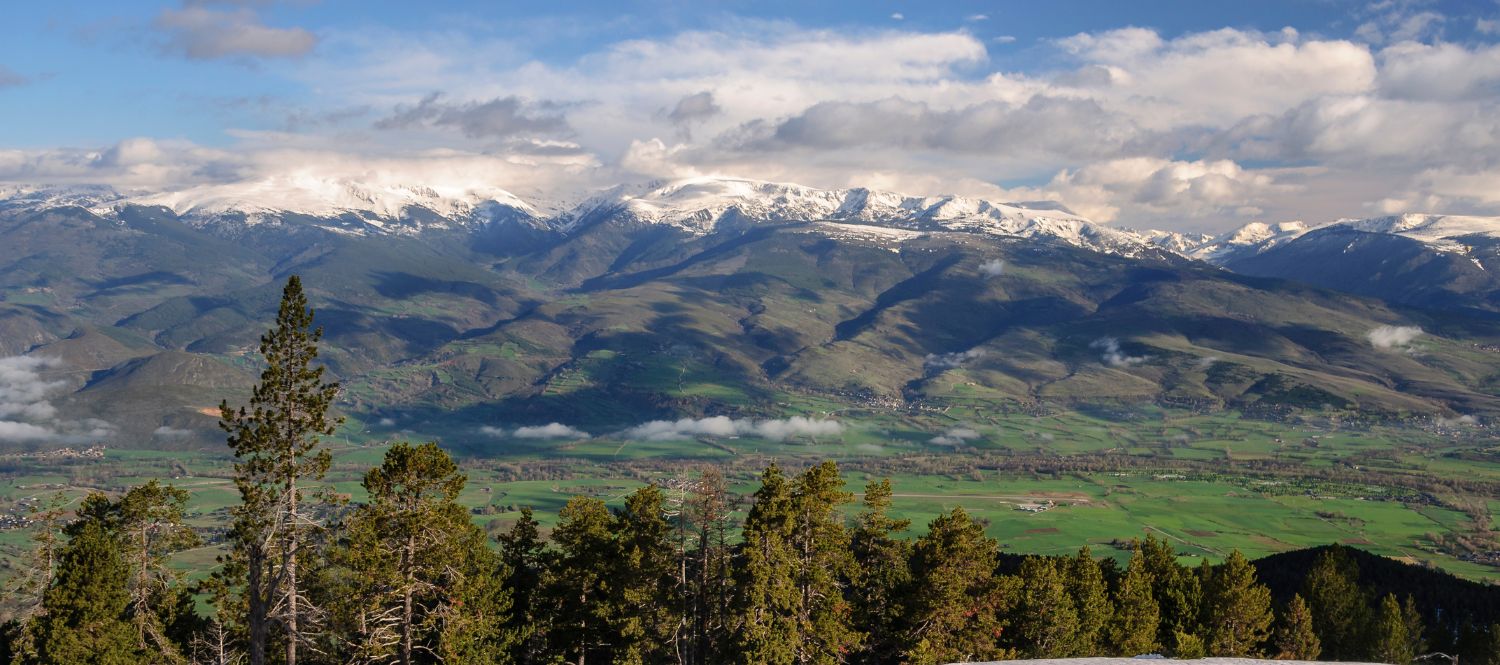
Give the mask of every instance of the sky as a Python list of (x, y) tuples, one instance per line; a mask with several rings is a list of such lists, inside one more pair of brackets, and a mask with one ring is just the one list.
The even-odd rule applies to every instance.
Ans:
[(527, 200), (556, 205), (619, 182), (729, 175), (823, 187), (868, 187), (922, 195), (955, 194), (1005, 201), (1056, 200), (1100, 223), (1215, 232), (1251, 221), (1323, 221), (1409, 212), (1500, 214), (1500, 0), (1344, 2), (1317, 0), (1224, 3), (1195, 1), (957, 2), (388, 2), (377, 0), (186, 0), (135, 2), (5, 3), (0, 17), (0, 185), (101, 185), (157, 192), (290, 176), (506, 189)]

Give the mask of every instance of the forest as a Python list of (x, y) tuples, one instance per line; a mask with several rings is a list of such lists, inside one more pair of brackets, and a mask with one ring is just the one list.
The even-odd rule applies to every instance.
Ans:
[(833, 461), (796, 469), (767, 466), (741, 520), (734, 519), (736, 498), (714, 467), (681, 487), (641, 487), (613, 511), (600, 498), (574, 497), (546, 533), (530, 510), (492, 541), (457, 500), (468, 479), (438, 444), (397, 442), (363, 478), (364, 499), (355, 503), (320, 484), (331, 460), (320, 444), (339, 423), (330, 409), (338, 390), (316, 361), (320, 336), (298, 278), (286, 284), (276, 324), (260, 341), (265, 367), (247, 405), (220, 408), (239, 496), (216, 568), (190, 572), (171, 565), (174, 553), (199, 545), (199, 535), (182, 523), (187, 492), (156, 480), (115, 495), (94, 494), (70, 512), (57, 507), (40, 514), (32, 570), (9, 598), (19, 609), (0, 633), (0, 663), (282, 663), (680, 663), (944, 663), (1019, 658), (1148, 654), (1380, 661), (1400, 665), (1439, 651), (1472, 663), (1500, 665), (1500, 604), (1492, 588), (1385, 561), (1375, 577), (1363, 553), (1339, 546), (1254, 562), (1234, 551), (1221, 563), (1185, 567), (1169, 541), (1149, 536), (1119, 543), (1130, 555), (1123, 565), (1083, 547), (1070, 557), (1008, 555), (962, 507), (938, 515), (921, 533), (890, 514), (891, 481), (871, 481), (857, 503)]

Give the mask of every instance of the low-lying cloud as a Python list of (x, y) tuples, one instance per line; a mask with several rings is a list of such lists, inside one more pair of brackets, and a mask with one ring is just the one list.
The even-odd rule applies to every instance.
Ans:
[(843, 432), (843, 425), (836, 420), (816, 419), (799, 416), (783, 419), (766, 420), (734, 419), (724, 416), (715, 416), (707, 418), (651, 421), (628, 429), (621, 433), (622, 438), (657, 441), (682, 440), (700, 437), (719, 438), (737, 436), (754, 436), (776, 441), (797, 437), (840, 436)]
[(511, 435), (517, 438), (530, 439), (573, 439), (590, 438), (588, 433), (571, 426), (556, 422), (538, 426), (529, 426), (517, 428)]
[(955, 427), (947, 430), (943, 433), (929, 440), (929, 444), (941, 446), (957, 446), (962, 445), (968, 441), (980, 438), (981, 434), (977, 431), (971, 428), (965, 427)]
[(938, 372), (959, 367), (986, 355), (986, 350), (979, 348), (975, 348), (960, 352), (937, 354), (927, 354), (924, 359), (924, 368), (930, 372)]
[(1413, 326), (1399, 326), (1381, 325), (1368, 332), (1367, 337), (1373, 346), (1378, 349), (1405, 348), (1425, 332), (1419, 327)]
[(1005, 264), (1003, 260), (997, 259), (992, 259), (981, 264), (978, 269), (980, 275), (988, 279), (998, 277), (1002, 275), (1004, 270)]
[(62, 363), (55, 359), (31, 356), (0, 357), (0, 442), (19, 443), (90, 443), (113, 437), (117, 430), (113, 424), (97, 419), (72, 420), (63, 418), (50, 399), (67, 389), (67, 382), (49, 378), (48, 374), (61, 367)]
[(1122, 350), (1118, 339), (1114, 337), (1103, 337), (1096, 340), (1090, 344), (1090, 348), (1095, 349), (1101, 352), (1101, 362), (1107, 366), (1119, 368), (1141, 364), (1149, 358), (1145, 356), (1133, 356), (1126, 353)]

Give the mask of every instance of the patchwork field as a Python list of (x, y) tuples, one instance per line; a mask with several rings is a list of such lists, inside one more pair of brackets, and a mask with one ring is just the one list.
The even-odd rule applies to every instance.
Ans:
[[(335, 454), (329, 481), (338, 492), (358, 500), (360, 474), (378, 463), (391, 438), (437, 439), (462, 456), (471, 481), (461, 499), (474, 509), (475, 519), (494, 532), (507, 527), (522, 506), (532, 506), (545, 527), (571, 495), (600, 496), (614, 505), (643, 483), (680, 484), (712, 465), (724, 470), (736, 492), (746, 497), (756, 489), (760, 469), (772, 462), (795, 468), (825, 457), (839, 460), (856, 503), (867, 479), (890, 477), (895, 485), (895, 510), (919, 534), (936, 514), (957, 504), (979, 517), (1009, 553), (1057, 554), (1088, 544), (1099, 554), (1124, 558), (1123, 542), (1150, 533), (1174, 542), (1186, 562), (1219, 559), (1235, 548), (1253, 557), (1335, 541), (1387, 556), (1427, 563), (1472, 579), (1500, 579), (1488, 553), (1490, 518), (1499, 503), (1500, 467), (1489, 432), (1469, 426), (1354, 426), (1316, 418), (1294, 423), (1156, 410), (1070, 412), (1044, 416), (950, 411), (906, 416), (836, 413), (845, 425), (841, 434), (815, 438), (701, 437), (655, 440), (606, 435), (585, 439), (522, 439), (447, 428), (380, 433), (368, 423), (352, 422), (328, 444)], [(112, 449), (96, 460), (7, 456), (0, 468), (0, 511), (16, 516), (59, 492), (74, 501), (90, 490), (113, 492), (159, 477), (192, 492), (191, 522), (211, 537), (237, 496), (228, 478), (231, 458), (217, 450), (172, 453)], [(0, 555), (10, 567), (29, 549), (27, 528), (0, 531)], [(212, 545), (183, 554), (184, 563), (201, 569), (217, 553)]]

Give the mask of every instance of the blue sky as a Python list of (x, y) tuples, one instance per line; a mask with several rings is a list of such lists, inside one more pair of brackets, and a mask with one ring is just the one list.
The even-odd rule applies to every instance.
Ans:
[(1254, 219), (1310, 221), (1412, 210), (1500, 214), (1500, 2), (1075, 2), (1035, 3), (627, 2), (550, 3), (192, 0), (160, 3), (76, 2), (6, 6), (0, 50), (0, 183), (42, 184), (96, 182), (127, 188), (172, 189), (275, 176), (292, 165), (327, 178), (485, 178), (526, 198), (563, 198), (623, 180), (727, 174), (829, 187), (865, 185), (918, 193), (1057, 199), (1103, 222), (1214, 230)]

